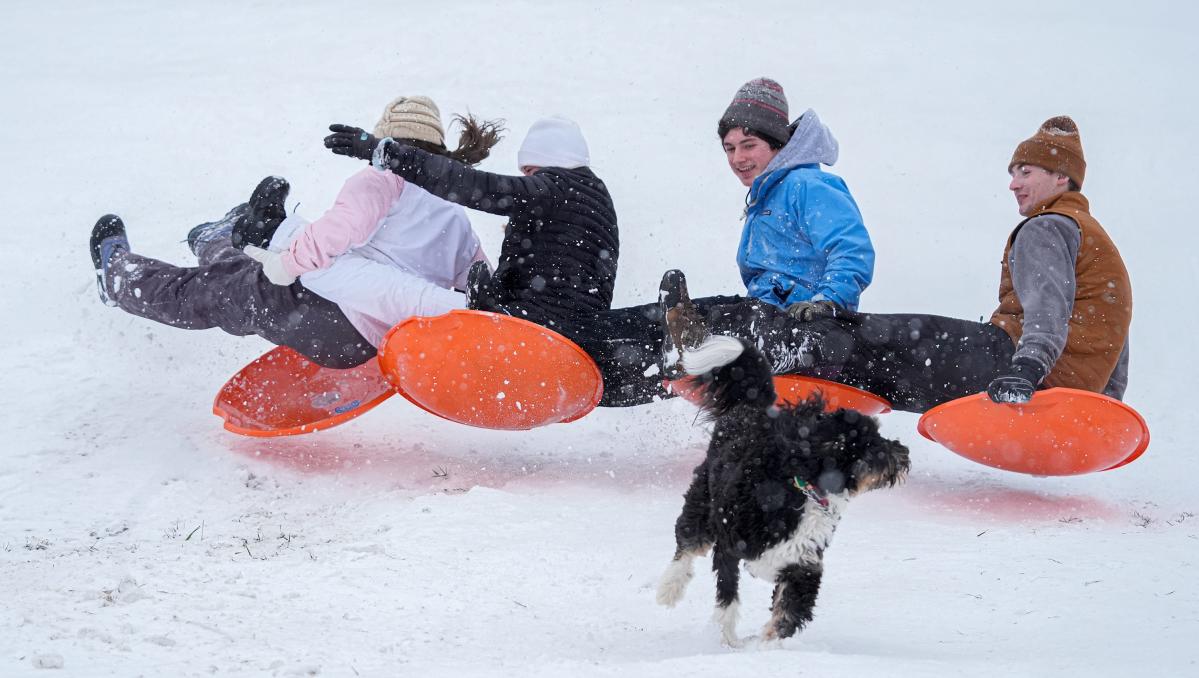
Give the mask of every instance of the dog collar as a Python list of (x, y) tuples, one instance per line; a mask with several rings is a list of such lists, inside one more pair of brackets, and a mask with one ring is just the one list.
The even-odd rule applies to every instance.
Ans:
[(817, 503), (821, 506), (827, 508), (829, 505), (829, 501), (825, 493), (818, 488), (796, 476), (792, 480), (793, 486), (802, 492), (809, 498)]

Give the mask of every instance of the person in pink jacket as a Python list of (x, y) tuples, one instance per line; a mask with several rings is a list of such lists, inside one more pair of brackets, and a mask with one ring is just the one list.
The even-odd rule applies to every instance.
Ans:
[[(184, 329), (220, 328), (237, 336), (257, 335), (277, 345), (289, 346), (323, 367), (350, 368), (370, 359), (387, 330), (413, 315), (436, 315), (465, 306), (469, 269), (487, 258), (462, 208), (434, 196), (393, 174), (368, 167), (348, 178), (331, 209), (312, 223), (286, 212), (284, 205), (290, 185), (278, 176), (262, 180), (247, 203), (235, 207), (220, 220), (192, 228), (187, 241), (200, 262), (196, 267), (181, 267), (132, 253), (122, 220), (113, 214), (101, 218), (93, 229), (90, 247), (102, 301), (139, 316)], [(462, 129), (458, 150), (447, 150), (438, 107), (426, 97), (400, 97), (388, 104), (374, 132), (473, 165), (483, 160), (499, 138), (499, 126), (459, 117)]]

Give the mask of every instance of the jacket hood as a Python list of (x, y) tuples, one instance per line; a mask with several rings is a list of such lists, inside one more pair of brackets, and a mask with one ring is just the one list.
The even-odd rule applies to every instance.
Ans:
[(771, 161), (763, 173), (767, 174), (779, 169), (788, 169), (799, 165), (816, 164), (833, 165), (837, 161), (839, 153), (839, 145), (829, 129), (821, 122), (814, 109), (808, 109), (791, 125), (794, 129), (790, 140)]

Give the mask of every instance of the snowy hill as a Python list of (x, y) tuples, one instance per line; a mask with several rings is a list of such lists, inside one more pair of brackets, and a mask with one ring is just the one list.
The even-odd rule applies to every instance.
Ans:
[[(317, 3), (21, 3), (6, 7), (0, 27), (0, 196), (7, 368), (0, 397), (5, 442), (0, 457), (0, 576), (10, 587), (0, 614), (0, 676), (31, 675), (59, 666), (64, 675), (591, 676), (1176, 676), (1199, 675), (1199, 498), (1192, 412), (1199, 237), (1190, 203), (1196, 172), (1195, 8), (1177, 3), (922, 3), (912, 8), (880, 2), (840, 9), (833, 3), (370, 3), (349, 6)], [(716, 121), (739, 84), (761, 74), (780, 80), (796, 113), (813, 106), (842, 142), (837, 171), (856, 194), (879, 255), (864, 309), (979, 317), (992, 311), (1003, 241), (1018, 218), (1005, 170), (1013, 147), (1052, 114), (1078, 120), (1088, 161), (1086, 195), (1126, 258), (1136, 295), (1128, 401), (1147, 418), (1154, 440), (1143, 459), (1115, 472), (1044, 480), (976, 466), (917, 436), (914, 415), (887, 414), (883, 430), (912, 446), (913, 472), (907, 485), (856, 500), (836, 536), (813, 625), (780, 645), (729, 650), (710, 621), (714, 584), (704, 571), (676, 610), (656, 606), (652, 587), (673, 552), (673, 521), (706, 437), (686, 402), (595, 412), (579, 422), (522, 433), (475, 430), (438, 420), (396, 399), (340, 429), (287, 440), (251, 440), (224, 432), (208, 408), (225, 378), (269, 347), (263, 341), (159, 327), (99, 304), (85, 247), (91, 224), (106, 211), (123, 215), (139, 252), (181, 263), (192, 261), (182, 238), (192, 225), (219, 216), (269, 173), (289, 177), (301, 214), (318, 216), (357, 163), (331, 155), (319, 143), (331, 121), (370, 126), (387, 100), (402, 93), (431, 95), (444, 112), (506, 118), (510, 134), (483, 168), (513, 173), (519, 138), (536, 117), (557, 112), (579, 120), (619, 211), (622, 241), (618, 304), (649, 301), (665, 267), (687, 270), (697, 295), (740, 289), (734, 259), (744, 193), (727, 168), (715, 135)], [(768, 617), (769, 585), (744, 579), (741, 633), (754, 633)], [(471, 212), (489, 254), (499, 252), (500, 219)]]

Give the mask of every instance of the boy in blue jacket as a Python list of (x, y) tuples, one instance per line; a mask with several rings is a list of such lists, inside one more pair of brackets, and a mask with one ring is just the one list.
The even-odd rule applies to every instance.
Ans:
[(749, 190), (743, 231), (736, 258), (748, 295), (789, 310), (792, 315), (806, 319), (835, 315), (837, 308), (856, 310), (861, 294), (873, 277), (874, 251), (859, 210), (843, 179), (821, 169), (820, 165), (833, 165), (838, 157), (838, 142), (810, 108), (793, 123), (789, 123), (787, 101), (782, 87), (771, 79), (759, 78), (742, 85), (719, 121), (718, 130), (731, 170)]

